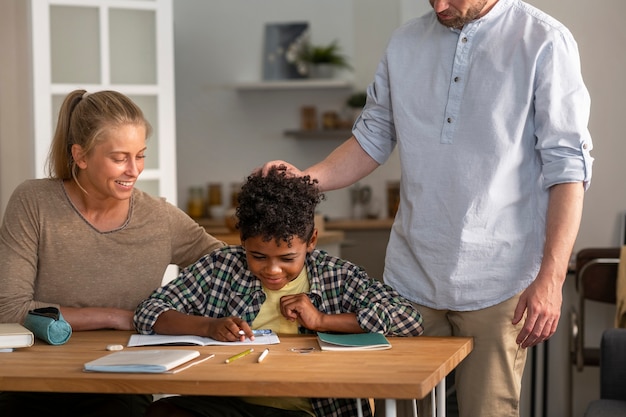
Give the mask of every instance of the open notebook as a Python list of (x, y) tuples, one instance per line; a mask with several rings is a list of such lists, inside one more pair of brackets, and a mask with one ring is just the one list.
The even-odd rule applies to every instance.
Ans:
[(127, 347), (167, 345), (196, 345), (200, 346), (219, 345), (225, 346), (240, 345), (263, 345), (276, 344), (280, 343), (278, 336), (273, 332), (269, 333), (256, 335), (254, 340), (246, 339), (242, 342), (238, 341), (234, 342), (223, 342), (211, 338), (192, 335), (165, 335), (155, 334), (151, 335), (137, 334), (132, 334), (129, 339)]

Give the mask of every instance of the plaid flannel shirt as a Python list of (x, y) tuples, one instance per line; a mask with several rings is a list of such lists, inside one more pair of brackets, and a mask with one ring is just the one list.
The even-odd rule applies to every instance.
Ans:
[[(219, 318), (233, 316), (240, 317), (249, 323), (254, 320), (266, 298), (260, 280), (249, 271), (244, 250), (241, 246), (229, 246), (217, 250), (205, 256), (190, 266), (181, 271), (177, 279), (154, 291), (152, 295), (138, 306), (134, 319), (136, 329), (141, 333), (147, 334), (154, 333), (153, 326), (160, 314), (172, 308), (186, 314)], [(315, 249), (305, 260), (310, 286), (309, 298), (315, 307), (327, 314), (354, 312), (361, 328), (367, 332), (379, 332), (387, 335), (416, 336), (423, 332), (421, 315), (411, 304), (390, 287), (379, 281), (369, 277), (363, 269), (351, 263)], [(312, 398), (312, 405), (317, 417), (352, 417), (357, 415), (357, 401), (352, 399)], [(364, 416), (372, 416), (368, 401), (362, 401)], [(300, 326), (299, 333), (315, 333)]]

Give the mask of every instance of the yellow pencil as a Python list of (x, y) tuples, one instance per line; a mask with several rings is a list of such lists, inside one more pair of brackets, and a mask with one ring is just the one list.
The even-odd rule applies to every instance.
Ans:
[(245, 356), (249, 354), (254, 351), (253, 347), (242, 352), (232, 356), (225, 360), (225, 364), (226, 362), (227, 364), (235, 360)]

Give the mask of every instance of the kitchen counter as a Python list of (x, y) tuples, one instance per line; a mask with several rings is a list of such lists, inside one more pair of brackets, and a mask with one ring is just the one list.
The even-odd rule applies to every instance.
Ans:
[[(344, 233), (340, 231), (326, 231), (318, 234), (318, 245), (326, 245), (334, 243), (341, 243), (344, 239)], [(207, 229), (208, 232), (216, 238), (230, 245), (237, 245), (241, 244), (240, 237), (239, 233), (233, 233), (229, 231), (228, 233), (215, 233)]]
[[(206, 231), (216, 238), (223, 241), (228, 244), (238, 245), (241, 243), (239, 233), (228, 228), (223, 220), (207, 219), (195, 219), (199, 224), (204, 227)], [(327, 230), (322, 227), (318, 227), (318, 246), (330, 245), (339, 244), (344, 240), (344, 232), (339, 230)]]
[(385, 255), (391, 229), (393, 222), (393, 218), (384, 218), (380, 219), (361, 219), (357, 220), (349, 219), (338, 219), (325, 221), (325, 226), (327, 230), (341, 231), (345, 233), (345, 239), (342, 244), (341, 251), (342, 257), (351, 261), (356, 264), (361, 266), (367, 271), (368, 275), (378, 279), (382, 279), (384, 271)]

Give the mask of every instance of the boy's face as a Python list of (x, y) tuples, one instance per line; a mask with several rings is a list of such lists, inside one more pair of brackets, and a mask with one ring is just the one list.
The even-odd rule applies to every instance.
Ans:
[(278, 290), (284, 287), (288, 283), (296, 278), (302, 270), (307, 254), (315, 248), (317, 237), (317, 230), (314, 230), (313, 236), (309, 242), (305, 242), (295, 236), (291, 242), (291, 247), (284, 241), (263, 241), (262, 236), (251, 237), (245, 240), (242, 244), (246, 251), (246, 256), (248, 264), (250, 270), (256, 277), (260, 279), (265, 287), (271, 290)]

